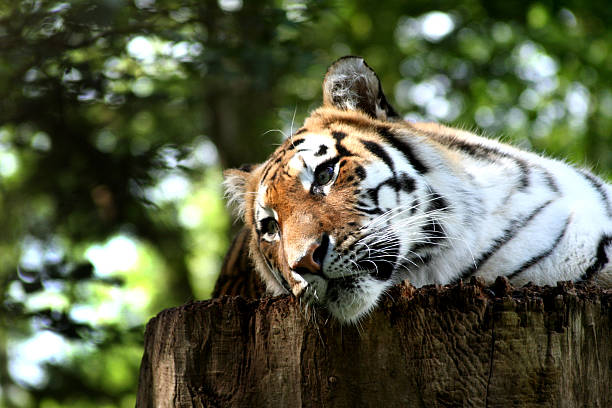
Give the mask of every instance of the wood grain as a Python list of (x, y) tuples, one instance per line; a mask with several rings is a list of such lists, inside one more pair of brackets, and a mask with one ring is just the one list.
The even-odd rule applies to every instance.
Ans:
[(561, 283), (555, 287), (528, 286), (516, 290), (501, 278), (488, 288), (478, 281), (450, 286), (430, 286), (418, 289), (406, 284), (394, 288), (376, 311), (357, 326), (340, 326), (319, 312), (306, 318), (295, 300), (288, 297), (248, 300), (238, 297), (227, 297), (194, 303), (163, 311), (147, 324), (137, 403), (138, 407), (425, 407), (457, 406), (494, 407), (524, 406), (529, 407), (612, 407), (612, 291)]

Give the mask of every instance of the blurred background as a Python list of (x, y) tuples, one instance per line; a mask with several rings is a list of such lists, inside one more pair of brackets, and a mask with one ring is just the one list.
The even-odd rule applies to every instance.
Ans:
[(223, 204), (221, 169), (262, 160), (291, 129), (296, 129), (310, 110), (320, 105), (322, 77), (329, 63), (346, 54), (362, 55), (379, 74), (391, 103), (410, 120), (434, 120), (480, 132), (592, 168), (606, 178), (612, 168), (612, 8), (607, 0), (555, 1), (417, 0), (359, 1), (295, 0), (100, 0), (96, 1), (0, 0), (0, 407), (128, 407), (134, 405), (145, 323), (162, 309), (210, 296), (233, 226)]

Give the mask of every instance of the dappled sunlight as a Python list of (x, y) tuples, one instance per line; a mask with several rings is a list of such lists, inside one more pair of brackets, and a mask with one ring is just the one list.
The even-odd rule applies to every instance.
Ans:
[(134, 241), (128, 237), (123, 235), (119, 235), (110, 239), (106, 244), (102, 245), (96, 244), (87, 249), (85, 253), (86, 258), (90, 260), (95, 267), (97, 273), (104, 275), (120, 271), (129, 271), (138, 263), (138, 254), (137, 247)]
[(155, 203), (162, 204), (165, 202), (171, 202), (183, 199), (190, 193), (191, 186), (187, 178), (179, 174), (169, 174), (161, 179), (157, 185), (147, 191), (146, 195), (148, 199)]
[(218, 238), (227, 231), (230, 222), (225, 207), (221, 185), (221, 178), (219, 172), (212, 171), (204, 178), (204, 182), (198, 185), (197, 192), (184, 201), (180, 207), (179, 214), (179, 220), (190, 232), (192, 243), (192, 249), (187, 260), (189, 268), (191, 281), (197, 298), (205, 299), (210, 297), (221, 266), (221, 260), (229, 242)]
[(434, 11), (426, 14), (420, 18), (420, 31), (423, 36), (430, 41), (436, 42), (439, 41), (451, 33), (455, 26), (452, 18), (449, 14), (438, 11)]
[(120, 278), (125, 282), (121, 288), (93, 282), (80, 284), (76, 289), (80, 294), (81, 299), (89, 299), (88, 303), (76, 303), (70, 311), (72, 317), (77, 321), (85, 322), (97, 325), (111, 323), (122, 325), (127, 328), (142, 324), (156, 311), (150, 309), (151, 304), (164, 285), (165, 266), (151, 247), (131, 237), (124, 235), (119, 235), (110, 239), (104, 244), (94, 244), (85, 251), (85, 256), (93, 265), (95, 269), (95, 274), (101, 277), (111, 277)]
[(17, 155), (12, 152), (8, 151), (0, 151), (0, 175), (4, 178), (9, 178), (16, 174), (19, 168), (19, 161)]
[(49, 362), (60, 363), (66, 360), (67, 355), (71, 352), (71, 347), (63, 337), (50, 331), (44, 330), (36, 332), (32, 337), (24, 341), (11, 341), (8, 346), (9, 355), (11, 356), (8, 367), (11, 375), (19, 382), (28, 386), (39, 387), (50, 380), (43, 367), (44, 363)]
[(412, 39), (421, 38), (431, 42), (438, 42), (451, 33), (455, 29), (455, 24), (451, 15), (440, 11), (432, 11), (417, 18), (411, 17), (402, 17), (399, 21), (395, 33), (397, 42), (401, 46), (408, 46)]

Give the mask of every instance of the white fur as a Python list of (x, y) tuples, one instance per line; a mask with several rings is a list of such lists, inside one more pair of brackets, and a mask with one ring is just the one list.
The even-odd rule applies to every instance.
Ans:
[[(555, 284), (558, 280), (578, 280), (589, 265), (593, 263), (598, 242), (602, 235), (612, 235), (612, 222), (600, 195), (576, 169), (562, 162), (543, 157), (473, 135), (464, 134), (465, 142), (495, 148), (501, 155), (493, 160), (446, 148), (421, 135), (405, 133), (405, 139), (419, 159), (428, 166), (429, 171), (420, 177), (402, 154), (389, 146), (384, 146), (385, 152), (393, 159), (395, 174), (406, 173), (415, 179), (415, 191), (409, 194), (384, 187), (379, 189), (378, 206), (388, 213), (365, 223), (364, 232), (374, 239), (386, 239), (391, 231), (400, 237), (400, 260), (409, 258), (414, 244), (426, 239), (421, 230), (430, 215), (441, 221), (446, 238), (421, 252), (420, 256), (430, 255), (431, 259), (425, 266), (418, 266), (418, 256), (395, 272), (389, 281), (379, 281), (369, 273), (358, 268), (347, 269), (340, 266), (347, 257), (353, 261), (369, 251), (366, 243), (347, 256), (341, 257), (331, 249), (324, 262), (327, 281), (307, 274), (304, 279), (311, 285), (310, 291), (316, 294), (316, 301), (325, 305), (335, 317), (344, 322), (355, 322), (372, 309), (383, 292), (392, 284), (408, 279), (416, 286), (435, 283), (446, 284), (456, 280), (460, 272), (468, 269), (507, 231), (523, 221), (523, 226), (482, 264), (475, 273), (491, 283), (498, 275), (507, 275), (527, 264), (523, 271), (513, 279), (513, 283)], [(367, 177), (362, 182), (362, 190), (375, 187), (392, 175), (390, 168), (379, 160), (366, 166)], [(326, 298), (331, 284), (337, 279), (349, 276), (356, 278), (358, 283), (355, 289), (343, 292), (333, 302)], [(433, 191), (445, 200), (449, 208), (428, 214), (426, 210)], [(523, 161), (527, 165), (529, 186), (521, 190), (522, 172), (515, 159)], [(598, 276), (598, 282), (611, 284), (612, 267), (608, 265)], [(552, 252), (530, 266), (527, 262), (550, 250), (553, 240), (564, 233)], [(421, 204), (414, 214), (409, 210), (416, 196)], [(550, 186), (545, 171), (551, 175), (558, 191)], [(308, 156), (303, 158), (308, 163), (316, 158)], [(525, 221), (530, 214), (535, 214), (531, 220)], [(364, 194), (362, 201), (368, 200)]]
[(246, 178), (242, 172), (234, 171), (236, 172), (226, 173), (224, 178), (223, 185), (225, 193), (225, 198), (227, 202), (227, 206), (231, 209), (237, 219), (244, 220), (244, 216), (246, 209), (246, 201), (245, 197), (246, 191)]
[[(430, 283), (447, 283), (454, 279), (458, 271), (469, 266), (471, 259), (466, 254), (466, 250), (477, 256), (491, 246), (492, 241), (501, 235), (515, 223), (540, 205), (552, 200), (551, 204), (547, 206), (486, 262), (479, 267), (477, 274), (491, 281), (497, 276), (511, 273), (526, 261), (549, 248), (551, 239), (559, 234), (569, 219), (566, 233), (551, 255), (530, 267), (517, 277), (516, 283), (554, 284), (559, 280), (578, 279), (593, 259), (594, 251), (601, 236), (612, 233), (612, 222), (600, 197), (587, 180), (573, 168), (561, 162), (546, 158), (486, 139), (471, 135), (470, 142), (486, 145), (525, 161), (531, 170), (530, 187), (524, 191), (517, 191), (518, 169), (508, 160), (500, 159), (499, 163), (492, 163), (462, 152), (461, 168), (455, 169), (444, 169), (440, 178), (436, 172), (424, 175), (425, 179), (460, 210), (448, 222), (448, 235), (455, 236), (458, 242), (440, 249), (440, 253), (426, 268), (408, 274), (412, 281), (417, 286)], [(462, 221), (462, 217), (469, 209), (469, 198), (476, 198), (484, 211), (473, 217), (471, 225)], [(543, 169), (551, 173), (560, 192), (554, 192), (544, 185), (545, 181), (538, 169)], [(437, 153), (432, 149), (429, 163), (435, 162)], [(599, 273), (603, 278), (611, 273), (609, 268)], [(439, 156), (440, 166), (443, 170), (443, 156)]]

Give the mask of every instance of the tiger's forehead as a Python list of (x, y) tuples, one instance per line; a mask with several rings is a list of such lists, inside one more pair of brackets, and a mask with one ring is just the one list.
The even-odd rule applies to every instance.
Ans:
[(300, 176), (306, 170), (312, 170), (316, 164), (337, 153), (335, 146), (335, 141), (330, 133), (322, 132), (304, 134), (287, 139), (273, 154), (266, 163), (260, 181), (260, 185), (265, 185), (268, 187), (278, 182), (283, 176), (296, 177)]
[(265, 164), (259, 183), (256, 197), (257, 207), (262, 208), (268, 207), (278, 201), (284, 201), (285, 195), (290, 194), (308, 193), (314, 178), (314, 171), (319, 164), (339, 154), (336, 148), (337, 142), (329, 131), (320, 131), (318, 132), (306, 132), (288, 139), (275, 151)]
[(314, 133), (306, 136), (302, 139), (303, 141), (295, 148), (295, 153), (287, 164), (290, 169), (297, 173), (303, 173), (304, 169), (315, 165), (323, 159), (338, 153), (335, 151), (333, 138), (329, 135)]

